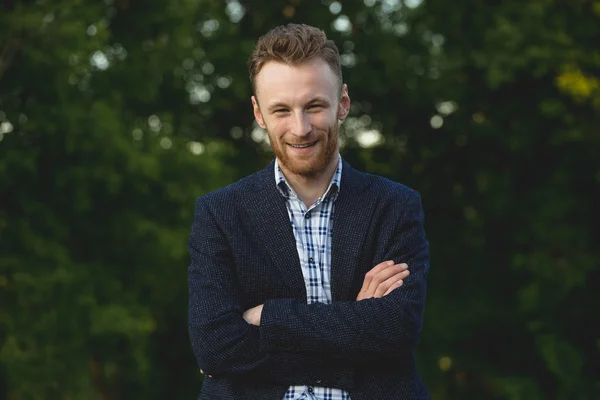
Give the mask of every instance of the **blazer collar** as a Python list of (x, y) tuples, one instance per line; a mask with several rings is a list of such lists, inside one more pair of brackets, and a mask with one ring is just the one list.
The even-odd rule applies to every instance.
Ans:
[[(333, 226), (331, 264), (331, 288), (333, 301), (342, 301), (353, 300), (350, 296), (351, 286), (357, 272), (361, 270), (358, 266), (359, 259), (365, 238), (370, 228), (370, 220), (376, 205), (376, 199), (371, 198), (368, 188), (370, 181), (369, 176), (354, 169), (344, 161), (340, 192), (335, 204)], [(364, 277), (360, 277), (361, 282)]]
[[(291, 293), (291, 297), (306, 300), (306, 291), (295, 240), (284, 198), (277, 190), (274, 173), (274, 159), (265, 168), (254, 175), (254, 179), (249, 180), (242, 203), (258, 236), (263, 240), (264, 245), (280, 272)], [(339, 195), (335, 202), (332, 245), (331, 286), (333, 301), (347, 300), (351, 286), (361, 247), (366, 234), (366, 229), (355, 229), (359, 227), (368, 227), (375, 202), (367, 200), (366, 189), (369, 182), (368, 175), (356, 171), (342, 159), (343, 164)]]
[[(352, 194), (356, 194), (365, 189), (369, 182), (367, 178), (368, 175), (360, 172), (352, 168), (342, 157), (342, 176), (340, 184), (341, 190), (344, 190)], [(255, 174), (248, 189), (260, 192), (269, 186), (275, 186), (276, 182), (275, 183), (274, 167), (275, 159), (273, 159), (265, 168)]]
[(286, 200), (277, 189), (274, 174), (274, 158), (264, 169), (258, 172), (248, 181), (248, 185), (244, 188), (247, 193), (242, 193), (242, 203), (248, 215), (257, 235), (263, 242), (266, 249), (274, 263), (280, 271), (286, 284), (289, 289), (290, 297), (306, 300), (306, 291), (293, 232), (286, 206)]

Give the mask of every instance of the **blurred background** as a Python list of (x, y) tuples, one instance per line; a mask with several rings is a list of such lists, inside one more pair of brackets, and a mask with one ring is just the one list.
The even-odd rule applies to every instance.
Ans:
[(189, 344), (187, 329), (187, 242), (196, 198), (263, 167), (272, 158), (265, 133), (253, 124), (246, 61), (258, 37), (276, 25), (302, 21), (322, 28), (338, 45), (352, 102), (351, 114), (341, 132), (342, 156), (358, 169), (386, 176), (418, 190), (422, 194), (431, 249), (431, 266), (423, 334), (418, 349), (418, 368), (435, 400), (466, 399), (600, 399), (600, 91), (600, 0), (484, 1), (480, 0), (230, 1), (206, 0), (0, 0), (0, 400), (196, 399), (203, 383)]

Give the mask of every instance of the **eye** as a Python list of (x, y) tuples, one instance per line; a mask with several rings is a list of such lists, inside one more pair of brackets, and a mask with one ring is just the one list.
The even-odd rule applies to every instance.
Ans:
[(308, 110), (314, 111), (318, 111), (322, 109), (323, 109), (323, 105), (319, 104), (313, 104), (308, 106)]
[(281, 108), (282, 109), (276, 109), (272, 112), (275, 114), (283, 114), (287, 112), (289, 110), (285, 109)]

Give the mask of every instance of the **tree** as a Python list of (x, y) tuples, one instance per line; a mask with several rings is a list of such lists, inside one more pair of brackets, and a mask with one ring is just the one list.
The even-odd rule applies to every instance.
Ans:
[(419, 369), (435, 399), (593, 399), (600, 393), (599, 326), (596, 315), (600, 229), (592, 217), (600, 198), (599, 121), (600, 98), (599, 5), (591, 1), (504, 3), (372, 0), (362, 2), (170, 1), (139, 2), (122, 0), (61, 2), (5, 1), (0, 22), (0, 333), (0, 397), (43, 399), (189, 398), (199, 392), (201, 380), (187, 340), (186, 242), (196, 197), (260, 168), (271, 156), (263, 132), (253, 126), (245, 61), (259, 35), (284, 22), (303, 22), (322, 27), (339, 46), (353, 107), (341, 133), (342, 155), (354, 166), (404, 183), (422, 192), (432, 256), (425, 324), (417, 358)]
[[(100, 2), (18, 3), (1, 18), (5, 49), (17, 43), (10, 60), (3, 59), (1, 113), (3, 138), (0, 148), (0, 276), (3, 336), (0, 355), (7, 398), (57, 398), (104, 399), (177, 395), (176, 381), (199, 375), (188, 347), (185, 326), (187, 242), (196, 197), (233, 179), (234, 171), (227, 165), (235, 154), (234, 148), (216, 139), (202, 143), (183, 133), (201, 131), (202, 121), (188, 118), (198, 110), (189, 104), (184, 81), (174, 73), (189, 50), (190, 20), (203, 4), (162, 2), (150, 8), (119, 1), (110, 7)], [(180, 396), (191, 391), (182, 384)]]

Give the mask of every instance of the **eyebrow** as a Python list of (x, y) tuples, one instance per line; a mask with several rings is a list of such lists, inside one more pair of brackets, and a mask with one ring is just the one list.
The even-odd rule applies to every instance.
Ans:
[[(271, 112), (278, 108), (288, 108), (290, 107), (286, 104), (282, 102), (277, 102), (272, 104), (268, 107), (268, 111)], [(329, 101), (325, 98), (320, 96), (318, 96), (305, 103), (308, 105), (315, 103), (320, 103), (318, 102), (324, 103), (328, 105)]]

